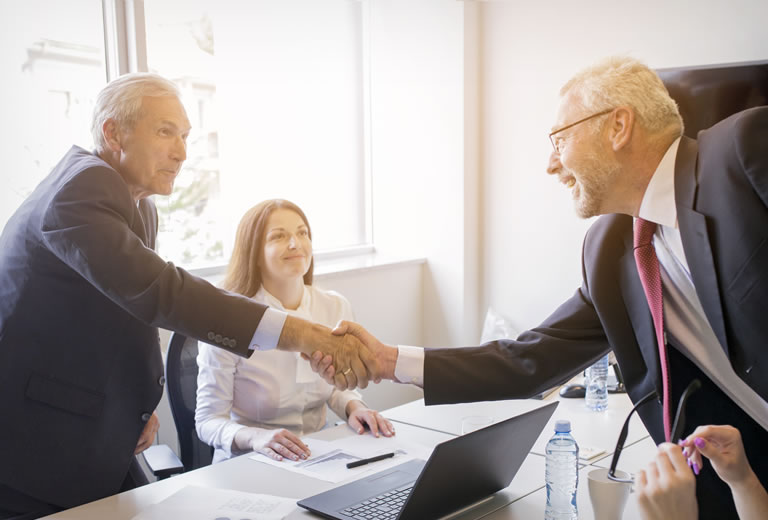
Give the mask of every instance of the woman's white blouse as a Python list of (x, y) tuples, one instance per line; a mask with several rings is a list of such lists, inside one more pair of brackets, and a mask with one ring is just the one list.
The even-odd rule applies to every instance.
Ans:
[[(199, 343), (197, 400), (195, 418), (198, 437), (215, 448), (213, 463), (233, 457), (232, 444), (236, 432), (246, 426), (263, 429), (263, 442), (267, 441), (275, 429), (284, 428), (300, 436), (321, 430), (326, 424), (326, 403), (339, 417), (346, 418), (345, 408), (350, 400), (361, 400), (360, 393), (353, 391), (339, 391), (312, 372), (308, 362), (302, 359), (298, 353), (274, 350), (254, 353), (247, 359), (204, 343)], [(301, 303), (297, 310), (286, 310), (279, 301), (262, 287), (253, 299), (295, 316), (333, 328), (339, 320), (354, 320), (349, 302), (338, 293), (305, 286)]]

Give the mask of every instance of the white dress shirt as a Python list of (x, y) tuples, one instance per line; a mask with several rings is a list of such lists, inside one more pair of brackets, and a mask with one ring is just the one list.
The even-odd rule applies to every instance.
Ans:
[[(308, 362), (302, 359), (298, 353), (273, 350), (265, 352), (256, 352), (248, 359), (200, 342), (197, 361), (199, 367), (196, 415), (196, 427), (199, 439), (215, 447), (213, 463), (233, 456), (232, 445), (236, 432), (246, 426), (263, 429), (264, 443), (272, 436), (274, 429), (284, 428), (300, 436), (320, 430), (326, 425), (326, 403), (339, 417), (346, 418), (346, 406), (352, 400), (362, 400), (360, 394), (354, 391), (339, 391), (312, 372)], [(253, 299), (294, 316), (333, 328), (339, 320), (354, 320), (349, 302), (340, 294), (305, 286), (301, 302), (297, 310), (285, 310), (280, 301), (262, 287)]]
[[(675, 344), (685, 356), (695, 364), (730, 398), (746, 412), (756, 422), (768, 431), (768, 403), (763, 399), (735, 373), (706, 316), (693, 283), (683, 248), (677, 220), (674, 185), (674, 167), (680, 141), (679, 137), (669, 148), (656, 170), (644, 194), (639, 213), (641, 218), (658, 224), (654, 237), (654, 246), (661, 268), (665, 329), (668, 335), (676, 339)], [(673, 371), (669, 377), (676, 377)]]
[[(713, 331), (705, 314), (693, 284), (678, 228), (674, 186), (675, 161), (680, 141), (679, 137), (671, 145), (660, 162), (650, 181), (643, 198), (639, 212), (641, 218), (658, 224), (654, 237), (654, 247), (661, 266), (665, 326), (666, 332), (677, 340), (675, 344), (680, 346), (681, 352), (700, 368), (716, 385), (759, 424), (768, 431), (768, 403), (738, 377)], [(418, 347), (398, 346), (398, 357), (394, 374), (398, 381), (423, 386), (424, 360), (424, 350)]]

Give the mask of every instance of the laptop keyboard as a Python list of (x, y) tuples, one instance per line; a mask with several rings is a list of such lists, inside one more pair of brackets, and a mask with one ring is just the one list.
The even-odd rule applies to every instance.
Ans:
[(358, 504), (346, 508), (341, 511), (344, 515), (355, 520), (387, 520), (397, 518), (408, 496), (413, 488), (415, 481), (398, 488), (397, 488), (378, 496), (369, 498)]

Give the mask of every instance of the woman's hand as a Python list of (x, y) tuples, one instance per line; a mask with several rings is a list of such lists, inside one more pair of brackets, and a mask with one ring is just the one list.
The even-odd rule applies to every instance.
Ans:
[(258, 429), (246, 427), (241, 429), (235, 434), (234, 443), (237, 448), (241, 450), (252, 450), (264, 454), (277, 461), (281, 461), (285, 458), (296, 461), (300, 459), (307, 459), (311, 453), (308, 447), (301, 440), (297, 435), (285, 429), (274, 430), (268, 440), (264, 442), (264, 431)]
[(639, 472), (635, 482), (635, 489), (642, 516), (645, 520), (694, 520), (698, 518), (698, 508), (695, 491), (696, 482), (695, 477), (684, 456), (681, 447), (670, 443), (665, 443), (660, 445), (655, 458), (646, 469)]
[(382, 416), (377, 411), (367, 408), (361, 401), (355, 400), (348, 403), (346, 409), (348, 420), (348, 425), (359, 434), (364, 434), (366, 424), (374, 437), (379, 437), (379, 431), (386, 437), (390, 437), (395, 435), (395, 430), (391, 422)]
[(721, 426), (710, 425), (698, 427), (681, 445), (685, 448), (685, 452), (692, 464), (698, 469), (702, 468), (702, 455), (706, 456), (710, 461), (718, 476), (730, 486), (738, 485), (750, 479), (754, 474), (745, 454), (740, 432), (735, 428), (729, 425)]

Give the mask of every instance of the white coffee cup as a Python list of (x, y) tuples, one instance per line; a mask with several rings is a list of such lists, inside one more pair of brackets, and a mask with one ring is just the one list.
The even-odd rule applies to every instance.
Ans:
[[(608, 469), (602, 468), (593, 470), (588, 473), (588, 487), (595, 520), (621, 520), (626, 503), (631, 490), (632, 484), (627, 482), (617, 482), (608, 478)], [(629, 479), (630, 475), (624, 471), (615, 470), (615, 476), (624, 479)]]

